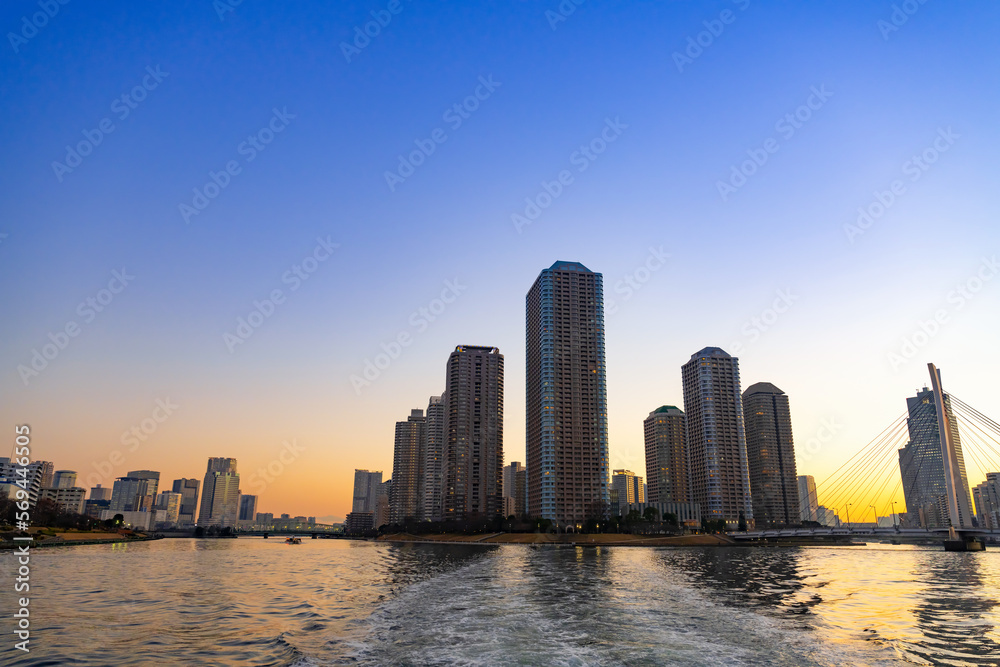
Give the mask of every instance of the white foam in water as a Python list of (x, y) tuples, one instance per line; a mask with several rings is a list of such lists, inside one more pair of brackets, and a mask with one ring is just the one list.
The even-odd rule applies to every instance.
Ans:
[(579, 550), (535, 550), (511, 545), (471, 564), (408, 587), (380, 607), (369, 619), (370, 632), (353, 657), (364, 663), (380, 664), (473, 665), (524, 664), (569, 665), (845, 665), (899, 664), (888, 649), (829, 643), (797, 623), (718, 603), (694, 588), (679, 571), (671, 572), (652, 559), (656, 551), (627, 549)]

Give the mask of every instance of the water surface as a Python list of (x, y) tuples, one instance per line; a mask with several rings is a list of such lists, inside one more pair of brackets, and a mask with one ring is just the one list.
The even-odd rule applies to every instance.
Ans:
[[(260, 665), (829, 665), (1000, 665), (1000, 549), (976, 554), (946, 553), (935, 548), (877, 545), (861, 548), (599, 548), (456, 545), (399, 545), (339, 540), (306, 540), (298, 547), (274, 539), (242, 538), (235, 540), (164, 540), (131, 544), (40, 549), (32, 553), (32, 652), (13, 651), (13, 623), (5, 613), (0, 661), (37, 665), (251, 664)], [(1, 555), (0, 609), (14, 609), (13, 554)]]

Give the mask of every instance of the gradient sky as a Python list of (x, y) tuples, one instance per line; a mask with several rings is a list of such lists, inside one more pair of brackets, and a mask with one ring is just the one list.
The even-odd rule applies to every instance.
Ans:
[[(800, 472), (821, 480), (905, 411), (905, 398), (928, 382), (927, 361), (942, 367), (946, 389), (997, 419), (1000, 279), (974, 282), (984, 262), (1000, 253), (997, 175), (1000, 105), (1000, 6), (990, 2), (924, 3), (893, 31), (893, 2), (585, 2), (563, 18), (557, 1), (449, 4), (402, 1), (386, 26), (348, 61), (342, 45), (391, 3), (243, 2), (225, 12), (223, 0), (63, 6), (36, 31), (23, 28), (40, 5), (20, 0), (2, 6), (0, 162), (0, 278), (2, 285), (0, 414), (4, 423), (32, 425), (35, 457), (78, 472), (87, 486), (138, 468), (160, 470), (162, 480), (203, 475), (208, 455), (238, 458), (245, 493), (260, 493), (259, 510), (341, 518), (349, 509), (354, 467), (391, 471), (393, 424), (443, 390), (446, 357), (456, 344), (497, 345), (506, 358), (505, 459), (524, 461), (524, 296), (540, 270), (559, 260), (579, 261), (605, 275), (611, 465), (643, 472), (642, 419), (660, 404), (683, 405), (679, 368), (696, 350), (717, 345), (739, 356), (743, 385), (771, 381), (790, 395)], [(276, 288), (286, 299), (232, 353), (223, 338)], [(574, 179), (530, 225), (517, 229), (511, 219), (565, 169)], [(356, 391), (350, 379), (402, 332), (412, 341), (372, 383)], [(410, 176), (390, 190), (384, 174), (440, 128), (445, 138)], [(72, 321), (80, 330), (38, 375), (23, 381), (18, 369)], [(240, 172), (188, 223), (179, 209), (232, 160)], [(340, 246), (297, 289), (282, 277), (312, 254), (320, 237)], [(52, 166), (105, 120), (115, 126), (71, 172)], [(168, 398), (178, 407), (133, 449), (121, 439)], [(245, 142), (273, 121), (274, 110), (294, 116), (250, 162)], [(86, 306), (122, 268), (135, 278), (91, 319)], [(476, 93), (481, 78), (498, 84), (458, 128), (446, 111)], [(724, 199), (717, 185), (754, 153), (768, 160)], [(898, 180), (899, 195), (860, 235), (848, 227)], [(901, 364), (890, 359), (939, 310), (945, 319)], [(460, 295), (425, 327), (418, 309), (432, 307), (448, 281), (459, 282)], [(576, 152), (600, 136), (610, 118), (619, 133), (592, 162)], [(651, 250), (670, 255), (661, 269), (644, 272)], [(284, 470), (269, 481), (249, 476), (270, 464)], [(780, 293), (792, 295), (776, 319), (768, 311)], [(795, 127), (779, 121), (796, 111), (809, 118)], [(925, 152), (935, 161), (922, 170), (910, 161)], [(837, 423), (833, 436), (819, 441), (825, 419)], [(273, 464), (291, 440), (302, 450)], [(955, 295), (972, 278), (972, 300)]]

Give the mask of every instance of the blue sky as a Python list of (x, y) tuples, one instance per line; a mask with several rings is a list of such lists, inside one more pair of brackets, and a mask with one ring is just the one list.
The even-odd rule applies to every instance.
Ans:
[[(495, 344), (506, 354), (506, 459), (523, 461), (523, 298), (538, 272), (558, 260), (578, 261), (605, 275), (606, 299), (616, 305), (607, 322), (611, 465), (643, 471), (641, 419), (660, 404), (682, 405), (679, 366), (707, 344), (738, 352), (745, 385), (768, 380), (789, 392), (800, 448), (832, 417), (841, 425), (835, 437), (799, 461), (800, 472), (824, 476), (905, 410), (904, 397), (926, 382), (926, 361), (936, 361), (955, 394), (990, 414), (996, 398), (999, 281), (987, 280), (961, 306), (952, 292), (983, 272), (999, 248), (996, 191), (999, 8), (991, 3), (925, 2), (892, 32), (893, 2), (585, 2), (555, 23), (560, 3), (400, 3), (387, 15), (388, 2), (281, 4), (247, 0), (227, 11), (209, 1), (113, 7), (69, 2), (36, 31), (21, 32), (41, 6), (20, 1), (4, 3), (0, 123), (0, 270), (5, 317), (0, 322), (0, 411), (7, 422), (33, 424), (38, 456), (84, 473), (121, 448), (120, 434), (149, 416), (164, 396), (181, 405), (109, 478), (134, 468), (160, 469), (167, 478), (202, 475), (207, 456), (236, 456), (246, 474), (273, 461), (285, 440), (296, 439), (307, 451), (261, 491), (265, 511), (343, 515), (354, 467), (391, 469), (392, 423), (443, 389), (445, 359), (455, 344)], [(277, 288), (284, 302), (231, 353), (224, 336)], [(403, 332), (412, 341), (371, 384), (356, 391), (350, 379)], [(36, 377), (17, 370), (71, 321), (81, 329)], [(123, 266), (135, 278), (89, 323), (76, 308), (99, 293)], [(180, 209), (233, 160), (238, 171), (202, 211), (186, 220)], [(573, 180), (520, 232), (511, 221), (566, 170)], [(393, 190), (384, 175), (436, 133), (446, 138)], [(52, 167), (104, 121), (115, 126), (71, 172)], [(314, 254), (319, 238), (338, 246), (294, 291), (283, 277)], [(768, 159), (723, 199), (718, 184), (762, 151)], [(343, 49), (373, 17), (391, 20), (348, 60)], [(900, 192), (863, 233), (844, 230), (893, 189)], [(458, 296), (431, 323), (418, 309), (433, 308), (447, 281), (459, 282)], [(616, 128), (600, 154), (580, 158), (610, 124)], [(944, 310), (944, 321), (925, 342), (919, 325)], [(912, 358), (892, 359), (915, 334), (920, 344)], [(670, 256), (655, 272), (642, 269), (656, 252)], [(455, 128), (454, 104), (476, 107)], [(269, 142), (249, 161), (248, 136)], [(925, 153), (935, 161), (915, 170), (912, 159)], [(793, 134), (780, 121), (799, 112)]]

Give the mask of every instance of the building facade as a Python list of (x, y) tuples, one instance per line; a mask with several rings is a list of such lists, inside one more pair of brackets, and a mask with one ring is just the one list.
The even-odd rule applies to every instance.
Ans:
[(504, 467), (504, 496), (509, 497), (513, 499), (513, 514), (519, 517), (525, 515), (527, 501), (526, 492), (526, 483), (527, 479), (525, 466), (519, 462), (515, 461)]
[(172, 481), (172, 492), (181, 494), (182, 498), (178, 518), (178, 525), (195, 525), (198, 506), (200, 481), (194, 478), (182, 478)]
[(392, 483), (390, 491), (390, 523), (400, 524), (407, 520), (418, 520), (422, 518), (422, 481), (424, 454), (422, 446), (424, 442), (426, 421), (421, 409), (413, 409), (407, 421), (396, 422), (395, 431)]
[(202, 495), (198, 521), (198, 527), (219, 526), (217, 527), (234, 527), (238, 524), (239, 508), (239, 489), (240, 477), (237, 470), (237, 462), (235, 458), (213, 457), (208, 459), (208, 464), (202, 487)]
[(798, 491), (800, 503), (799, 510), (799, 518), (801, 522), (809, 521), (818, 522), (818, 500), (817, 489), (815, 479), (812, 475), (801, 475), (797, 477)]
[[(133, 471), (122, 477), (115, 480), (112, 491), (110, 510), (115, 512), (148, 511), (153, 507), (158, 484), (158, 473), (152, 473), (148, 471)], [(143, 477), (137, 474), (143, 472)]]
[(691, 498), (690, 493), (690, 476), (688, 454), (685, 438), (685, 413), (674, 406), (663, 406), (651, 412), (643, 423), (645, 448), (646, 480), (648, 491), (647, 501), (652, 503), (663, 502), (689, 502)]
[(730, 527), (737, 528), (742, 519), (748, 527), (754, 526), (744, 424), (738, 360), (718, 347), (708, 347), (694, 354), (682, 368), (684, 411), (686, 415), (686, 438), (690, 459), (692, 500), (699, 505), (702, 516), (710, 520), (725, 520)]
[[(43, 486), (42, 482), (45, 476), (46, 463), (51, 468), (52, 463), (41, 461), (31, 462), (24, 468), (18, 465), (8, 457), (0, 457), (0, 496), (13, 498), (17, 496), (18, 490), (23, 490), (27, 492), (29, 505), (33, 507), (39, 500), (42, 488), (50, 488), (52, 475), (47, 476), (50, 484)], [(24, 476), (20, 473), (24, 469)]]
[(423, 449), (424, 453), (424, 465), (422, 477), (423, 518), (432, 521), (441, 521), (443, 517), (445, 440), (446, 434), (446, 395), (430, 397), (426, 411)]
[(747, 455), (754, 517), (757, 528), (793, 526), (800, 523), (800, 504), (792, 428), (788, 396), (773, 384), (761, 381), (749, 386), (742, 396)]
[(526, 296), (526, 416), (528, 511), (529, 515), (550, 519), (559, 527), (581, 527), (588, 518), (602, 516), (607, 510), (609, 499), (609, 466), (603, 286), (603, 277), (579, 263), (558, 261), (540, 273)]
[[(907, 422), (909, 441), (906, 446), (898, 450), (900, 470), (908, 520), (926, 528), (944, 528), (950, 525), (944, 467), (937, 412), (933, 390), (925, 388), (915, 396), (907, 398), (908, 417)], [(961, 523), (971, 527), (972, 505), (957, 421), (951, 408), (950, 396), (944, 395), (945, 409), (958, 463), (956, 473), (955, 486)]]
[(256, 515), (258, 500), (258, 496), (249, 494), (241, 494), (239, 498), (239, 511), (238, 520), (242, 523), (252, 524)]
[(77, 472), (68, 470), (55, 471), (53, 477), (52, 488), (73, 488), (77, 486)]
[(179, 516), (182, 499), (182, 494), (171, 491), (163, 491), (158, 494), (155, 506), (156, 514), (156, 523), (159, 524), (177, 525)]
[(986, 476), (986, 480), (973, 488), (972, 494), (978, 526), (987, 529), (1000, 529), (1000, 472), (988, 472)]
[(611, 488), (617, 492), (617, 498), (619, 507), (629, 504), (645, 503), (644, 488), (643, 478), (637, 475), (632, 471), (624, 469), (613, 470)]
[(457, 346), (448, 359), (446, 382), (447, 403), (443, 463), (443, 493), (442, 510), (444, 520), (465, 520), (498, 517), (503, 511), (502, 473), (503, 469), (503, 385), (504, 371), (503, 356), (496, 347), (467, 346)]
[(41, 490), (41, 498), (51, 500), (57, 504), (65, 512), (75, 514), (84, 514), (86, 502), (86, 489), (77, 487), (54, 487)]
[(375, 511), (373, 515), (374, 528), (378, 529), (382, 526), (389, 523), (391, 518), (390, 503), (392, 480), (390, 479), (382, 483), (379, 488), (376, 503)]
[(364, 512), (373, 513), (375, 508), (379, 488), (382, 482), (382, 471), (370, 471), (362, 469), (355, 469), (353, 493), (352, 512)]

